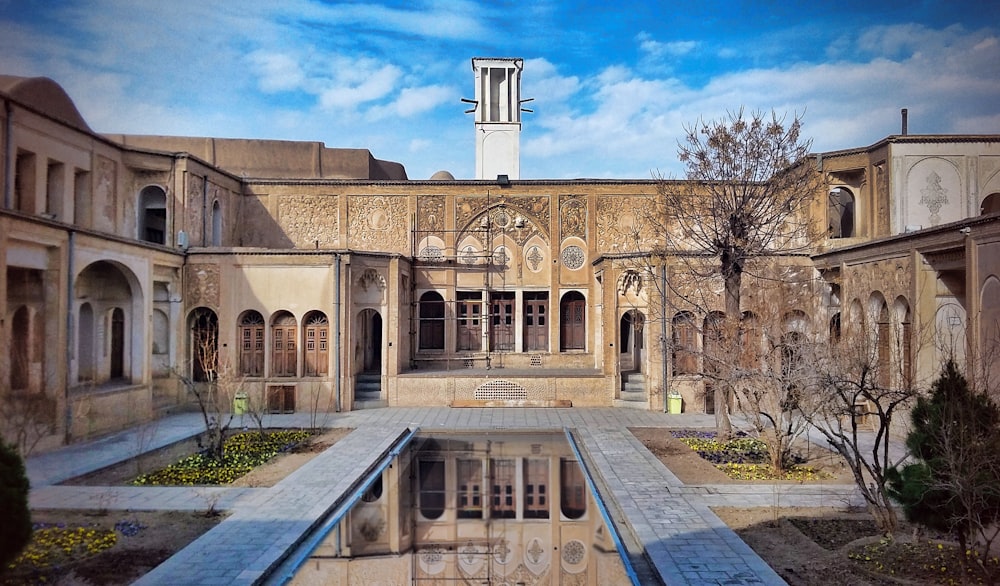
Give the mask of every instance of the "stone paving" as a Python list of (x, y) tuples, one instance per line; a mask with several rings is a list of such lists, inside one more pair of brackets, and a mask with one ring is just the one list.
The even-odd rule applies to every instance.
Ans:
[[(140, 580), (138, 584), (254, 584), (261, 580), (324, 516), (346, 498), (353, 484), (409, 429), (434, 430), (479, 429), (572, 429), (589, 467), (599, 482), (617, 528), (668, 584), (781, 584), (785, 583), (708, 508), (712, 506), (841, 506), (859, 503), (857, 492), (848, 485), (725, 485), (685, 486), (626, 429), (630, 427), (714, 427), (713, 416), (687, 414), (677, 415), (626, 409), (438, 408), (428, 407), (375, 409), (323, 415), (318, 425), (356, 429), (272, 488), (109, 487), (60, 486), (55, 483), (134, 457), (139, 451), (155, 449), (198, 433), (202, 424), (198, 414), (182, 414), (159, 421), (155, 425), (29, 458), (26, 465), (32, 485), (31, 506), (35, 508), (92, 508), (146, 510), (205, 510), (210, 507), (231, 512), (228, 518)], [(308, 427), (309, 414), (267, 415), (265, 427)]]

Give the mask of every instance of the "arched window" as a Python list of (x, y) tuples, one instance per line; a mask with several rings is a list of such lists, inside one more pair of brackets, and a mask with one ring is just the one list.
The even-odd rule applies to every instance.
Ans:
[(322, 312), (311, 312), (304, 317), (304, 359), (305, 369), (304, 376), (322, 376), (329, 373), (329, 325), (327, 317)]
[(166, 195), (163, 189), (158, 186), (147, 186), (140, 192), (138, 209), (139, 213), (138, 237), (142, 240), (159, 244), (165, 244), (166, 226)]
[(572, 291), (567, 293), (562, 297), (560, 311), (560, 347), (561, 351), (572, 350), (584, 350), (586, 346), (586, 301), (581, 292)]
[(110, 317), (110, 365), (109, 378), (114, 379), (124, 378), (125, 374), (124, 364), (125, 346), (125, 322), (124, 311), (117, 307), (112, 310)]
[(882, 301), (877, 315), (876, 326), (877, 372), (877, 380), (879, 385), (884, 388), (889, 388), (891, 381), (891, 372), (890, 361), (891, 357), (890, 320), (890, 315), (886, 303)]
[(831, 317), (829, 325), (829, 341), (833, 344), (838, 344), (840, 341), (842, 333), (841, 314), (838, 312)]
[(894, 311), (899, 321), (898, 335), (899, 363), (899, 371), (901, 378), (900, 384), (905, 388), (912, 384), (913, 380), (912, 363), (913, 365), (912, 348), (912, 318), (909, 304), (903, 296), (897, 298), (894, 304)]
[(31, 345), (30, 311), (27, 306), (21, 306), (14, 312), (11, 331), (12, 342), (9, 346), (10, 372), (10, 389), (14, 391), (28, 390), (30, 380), (29, 349)]
[(419, 338), (419, 350), (443, 350), (445, 345), (444, 336), (445, 304), (441, 294), (430, 290), (421, 296), (419, 304), (419, 317), (420, 321)]
[(222, 245), (222, 213), (219, 201), (215, 201), (213, 204), (211, 221), (212, 219), (211, 245), (217, 247)]
[(79, 317), (79, 326), (77, 334), (78, 376), (78, 382), (95, 381), (94, 322), (93, 310), (90, 303), (83, 303), (80, 308)]
[(750, 312), (744, 312), (740, 326), (740, 364), (742, 368), (750, 370), (759, 369), (764, 356), (763, 343), (763, 335), (756, 315)]
[(238, 330), (238, 336), (240, 347), (239, 363), (241, 376), (259, 377), (264, 375), (264, 328), (265, 324), (263, 316), (258, 312), (253, 310), (244, 312), (240, 319)]
[(981, 215), (991, 214), (1000, 212), (1000, 193), (992, 193), (985, 197), (982, 202), (980, 211)]
[(686, 311), (677, 313), (672, 320), (672, 365), (674, 374), (694, 374), (698, 371), (697, 356), (697, 333), (692, 313)]
[(855, 199), (851, 191), (844, 187), (835, 187), (829, 192), (828, 221), (829, 221), (828, 230), (830, 238), (846, 238), (853, 237), (855, 232), (854, 220), (855, 216)]
[(190, 323), (190, 344), (192, 371), (192, 379), (196, 382), (205, 382), (216, 380), (218, 372), (218, 320), (214, 311), (206, 308), (197, 308), (192, 313)]
[(296, 349), (297, 327), (296, 321), (293, 315), (285, 310), (277, 313), (272, 320), (271, 328), (272, 340), (272, 354), (271, 375), (277, 377), (294, 377), (297, 373)]
[(781, 369), (782, 381), (785, 393), (781, 406), (784, 411), (791, 411), (797, 409), (799, 402), (799, 392), (802, 387), (802, 377), (804, 373), (802, 361), (802, 344), (805, 338), (801, 333), (794, 331), (784, 333), (781, 342)]
[(704, 319), (703, 338), (703, 350), (704, 370), (706, 374), (710, 374), (718, 370), (725, 359), (724, 335), (725, 315), (721, 312), (712, 312)]

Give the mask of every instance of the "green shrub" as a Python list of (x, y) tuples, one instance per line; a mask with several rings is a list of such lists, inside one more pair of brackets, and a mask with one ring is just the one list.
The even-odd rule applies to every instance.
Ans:
[(32, 527), (28, 502), (29, 484), (23, 461), (15, 448), (0, 441), (0, 519), (0, 570), (16, 557), (29, 541), (32, 533)]

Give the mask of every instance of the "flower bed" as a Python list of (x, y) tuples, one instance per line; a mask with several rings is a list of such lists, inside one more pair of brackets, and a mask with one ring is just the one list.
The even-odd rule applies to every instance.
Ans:
[[(118, 541), (119, 531), (103, 529), (96, 526), (68, 526), (61, 524), (35, 523), (33, 527), (32, 538), (20, 555), (9, 565), (1, 583), (5, 584), (28, 580), (21, 583), (35, 583), (47, 581), (47, 574), (51, 572), (93, 556), (113, 547)], [(127, 521), (120, 521), (124, 530), (132, 531)], [(122, 531), (121, 535), (129, 535)]]
[(227, 439), (224, 445), (223, 457), (220, 461), (212, 458), (203, 452), (186, 457), (173, 464), (151, 473), (140, 475), (131, 482), (135, 485), (169, 485), (173, 486), (214, 485), (222, 485), (231, 483), (280, 453), (290, 451), (310, 437), (311, 432), (300, 430), (283, 430), (261, 434), (257, 432), (244, 432), (236, 434)]
[(899, 539), (892, 540), (884, 538), (876, 542), (851, 549), (849, 558), (874, 575), (885, 575), (918, 583), (956, 585), (993, 583), (987, 580), (984, 572), (988, 572), (994, 579), (1000, 575), (1000, 557), (991, 557), (980, 563), (978, 552), (964, 551), (955, 545), (927, 540), (906, 541)]
[(714, 431), (680, 430), (672, 430), (671, 435), (696, 452), (699, 456), (712, 464), (733, 479), (750, 481), (764, 480), (810, 481), (830, 476), (809, 466), (802, 465), (802, 460), (793, 461), (781, 474), (775, 472), (770, 466), (766, 442), (760, 439), (751, 437), (740, 431), (727, 442), (719, 442)]

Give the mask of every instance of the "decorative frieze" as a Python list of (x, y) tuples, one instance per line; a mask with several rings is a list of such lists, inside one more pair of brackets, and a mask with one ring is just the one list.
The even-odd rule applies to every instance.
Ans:
[(297, 248), (332, 248), (338, 244), (339, 232), (339, 198), (335, 195), (315, 196), (294, 195), (281, 197), (278, 201), (278, 213), (279, 221), (285, 234)]

